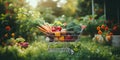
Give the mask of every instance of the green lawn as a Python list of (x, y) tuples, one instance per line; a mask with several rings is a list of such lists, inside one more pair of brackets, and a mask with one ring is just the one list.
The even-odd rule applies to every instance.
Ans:
[[(105, 45), (94, 42), (93, 42), (91, 38), (86, 36), (82, 36), (78, 42), (62, 43), (55, 43), (45, 42), (44, 39), (40, 39), (32, 43), (30, 43), (29, 47), (25, 49), (17, 46), (16, 45), (14, 46), (10, 46), (0, 47), (0, 56), (1, 60), (120, 60), (120, 50), (119, 48), (115, 48), (109, 45)], [(53, 49), (58, 48), (62, 48), (60, 47), (64, 48), (68, 47), (74, 51), (74, 53), (73, 54), (65, 50), (65, 52), (59, 52), (62, 50), (57, 49), (52, 52), (49, 51), (49, 49), (50, 48)], [(48, 43), (51, 46), (48, 49)]]

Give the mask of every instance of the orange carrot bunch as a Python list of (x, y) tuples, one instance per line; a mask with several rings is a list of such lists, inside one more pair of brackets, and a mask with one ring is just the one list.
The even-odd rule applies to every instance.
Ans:
[(45, 23), (43, 24), (45, 25), (37, 26), (40, 31), (45, 34), (52, 32), (51, 28), (52, 30), (52, 28), (49, 24)]

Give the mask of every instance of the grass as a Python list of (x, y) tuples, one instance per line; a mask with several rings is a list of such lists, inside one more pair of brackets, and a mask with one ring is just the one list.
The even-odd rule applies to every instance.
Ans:
[[(120, 49), (119, 48), (115, 48), (111, 46), (107, 45), (100, 44), (93, 42), (91, 38), (90, 37), (82, 36), (80, 40), (77, 42), (64, 43), (49, 43), (44, 41), (44, 39), (41, 39), (37, 40), (29, 45), (29, 47), (25, 49), (17, 46), (16, 45), (12, 46), (10, 46), (0, 47), (0, 56), (1, 60), (119, 60), (120, 58), (120, 51), (119, 53)], [(50, 48), (55, 48), (68, 47), (74, 51), (74, 54), (72, 54), (65, 52), (60, 52), (60, 50), (56, 50), (57, 52), (58, 53), (54, 52), (49, 52), (48, 49), (48, 44), (52, 44), (50, 46)]]

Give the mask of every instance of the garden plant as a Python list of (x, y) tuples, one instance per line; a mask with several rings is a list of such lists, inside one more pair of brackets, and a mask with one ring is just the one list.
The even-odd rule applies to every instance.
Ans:
[[(108, 20), (106, 19), (103, 11), (102, 4), (100, 4), (95, 1), (95, 7), (94, 11), (95, 15), (92, 15), (91, 10), (92, 10), (91, 5), (91, 1), (89, 0), (0, 0), (0, 60), (120, 60), (120, 48), (116, 47), (112, 44), (113, 40), (113, 35), (119, 35), (120, 33), (120, 27), (119, 23), (116, 23), (112, 24), (112, 20)], [(61, 48), (66, 48), (64, 49)]]

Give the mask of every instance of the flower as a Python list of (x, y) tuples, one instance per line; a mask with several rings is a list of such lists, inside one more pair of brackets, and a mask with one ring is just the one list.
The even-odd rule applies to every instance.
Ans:
[[(110, 42), (111, 41), (111, 37), (113, 33), (110, 31), (110, 28), (107, 25), (104, 25), (104, 24), (101, 25), (100, 26), (97, 26), (98, 35), (95, 36), (94, 38), (94, 40), (99, 40), (99, 39), (101, 40), (103, 40), (104, 37), (106, 42)], [(101, 37), (99, 37), (99, 39), (98, 38), (96, 39), (96, 36), (99, 36), (100, 35)], [(102, 39), (100, 39), (100, 38), (102, 38)]]
[(114, 24), (111, 29), (111, 31), (113, 34), (114, 35), (120, 35), (120, 25), (118, 24)]
[(12, 33), (11, 36), (14, 37), (15, 35), (15, 33)]
[(99, 29), (98, 34), (102, 34), (102, 31), (100, 30)]
[(105, 29), (105, 25), (103, 23), (101, 26), (102, 29)]
[(98, 34), (102, 35), (103, 33), (103, 35), (109, 32), (109, 30), (108, 26), (107, 26), (103, 24), (101, 26), (97, 26), (97, 28)]
[(11, 28), (10, 26), (6, 26), (5, 28), (8, 32), (9, 30), (10, 32)]
[(100, 26), (99, 27), (98, 25), (97, 30), (100, 30)]
[(85, 25), (82, 25), (81, 28), (84, 29), (88, 26)]
[(109, 29), (107, 25), (105, 28), (105, 31), (109, 31), (107, 30)]
[(4, 36), (4, 37), (8, 37), (8, 33), (7, 32)]

